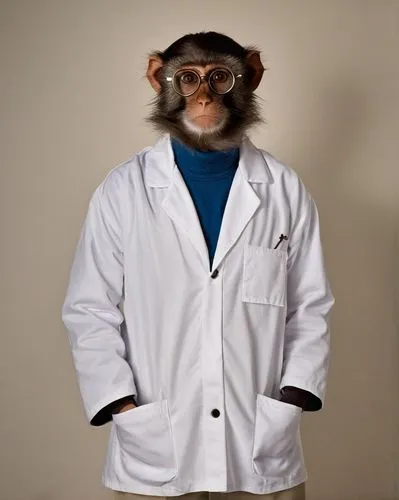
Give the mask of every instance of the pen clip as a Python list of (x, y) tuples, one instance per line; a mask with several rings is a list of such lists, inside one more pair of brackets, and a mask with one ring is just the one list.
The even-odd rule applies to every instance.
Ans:
[(283, 234), (281, 234), (279, 238), (279, 240), (274, 248), (275, 249), (277, 249), (280, 244), (281, 244), (283, 240), (288, 240), (288, 236)]

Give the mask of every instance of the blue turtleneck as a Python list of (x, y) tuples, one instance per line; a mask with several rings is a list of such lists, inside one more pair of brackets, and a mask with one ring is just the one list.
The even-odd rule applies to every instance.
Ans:
[(208, 248), (211, 267), (216, 247), (225, 207), (230, 189), (239, 161), (239, 148), (222, 151), (202, 151), (189, 148), (176, 139), (172, 138), (171, 142), (176, 164), (180, 171), (193, 200), (201, 225)]

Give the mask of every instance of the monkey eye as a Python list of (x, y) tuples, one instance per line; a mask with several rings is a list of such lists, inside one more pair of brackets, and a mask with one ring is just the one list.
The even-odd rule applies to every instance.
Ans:
[(223, 83), (227, 81), (228, 80), (228, 76), (227, 72), (219, 70), (218, 70), (214, 72), (212, 76), (213, 76), (213, 80), (214, 82)]
[(192, 84), (197, 82), (198, 78), (193, 72), (188, 72), (188, 71), (183, 73), (179, 76), (181, 83), (186, 84)]
[(184, 70), (184, 69), (176, 72), (174, 76), (173, 82), (175, 90), (181, 95), (187, 96), (193, 94), (198, 88), (200, 84), (200, 77), (195, 71), (191, 70)]
[(216, 93), (220, 94), (224, 94), (230, 91), (234, 85), (234, 75), (229, 69), (219, 68), (212, 71), (209, 76), (209, 82), (210, 86)]

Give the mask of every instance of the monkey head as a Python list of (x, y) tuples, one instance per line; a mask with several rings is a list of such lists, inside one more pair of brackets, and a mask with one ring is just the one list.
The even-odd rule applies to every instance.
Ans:
[(172, 137), (177, 138), (190, 147), (202, 150), (222, 150), (240, 146), (242, 137), (249, 127), (262, 121), (254, 92), (261, 80), (264, 70), (260, 57), (259, 51), (252, 47), (243, 47), (227, 36), (214, 32), (202, 32), (183, 36), (162, 52), (158, 51), (150, 54), (146, 76), (156, 93), (153, 103), (153, 111), (147, 119), (158, 131), (170, 133)]

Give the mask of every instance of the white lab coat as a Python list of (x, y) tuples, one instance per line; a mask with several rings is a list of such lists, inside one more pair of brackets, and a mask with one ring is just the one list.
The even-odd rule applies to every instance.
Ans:
[[(262, 494), (289, 488), (307, 480), (299, 431), (302, 412), (299, 407), (278, 401), (280, 388), (287, 385), (305, 389), (324, 401), (329, 347), (328, 316), (334, 301), (325, 272), (316, 205), (297, 175), (268, 153), (255, 147), (247, 137), (243, 140), (238, 167), (229, 194), (212, 269), (209, 264), (208, 250), (192, 200), (174, 159), (168, 133), (154, 144), (111, 170), (92, 195), (75, 254), (62, 315), (69, 337), (86, 415), (89, 421), (107, 404), (131, 393), (136, 397), (138, 407), (113, 416), (102, 482), (111, 489), (150, 495), (171, 496), (197, 491), (243, 491)], [(274, 251), (281, 233), (289, 237)], [(217, 268), (218, 276), (210, 277)]]

